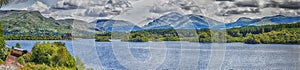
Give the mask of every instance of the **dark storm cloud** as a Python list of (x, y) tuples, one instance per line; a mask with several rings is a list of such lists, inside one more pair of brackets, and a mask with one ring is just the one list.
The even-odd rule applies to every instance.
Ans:
[(264, 4), (265, 9), (267, 7), (283, 8), (286, 9), (300, 9), (300, 1), (287, 1), (281, 2), (273, 1), (269, 1), (265, 3)]
[(55, 9), (67, 10), (72, 9), (77, 9), (79, 7), (77, 5), (66, 2), (65, 3), (64, 1), (63, 6), (54, 6), (50, 8)]
[(236, 1), (234, 0), (215, 0), (218, 1)]
[(225, 9), (216, 14), (216, 15), (221, 16), (225, 16), (236, 15), (248, 13), (259, 13), (260, 11), (260, 9), (258, 8), (249, 8), (245, 9), (241, 8), (236, 8), (234, 9)]
[(300, 9), (300, 1), (298, 2), (284, 2), (284, 3), (279, 5), (280, 8), (295, 9)]
[(235, 3), (236, 6), (241, 7), (259, 7), (258, 2), (254, 0), (249, 0), (251, 1), (239, 1)]

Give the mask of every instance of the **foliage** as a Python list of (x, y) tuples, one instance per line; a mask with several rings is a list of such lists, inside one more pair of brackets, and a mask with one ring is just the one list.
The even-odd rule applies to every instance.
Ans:
[(8, 48), (6, 48), (6, 44), (4, 39), (3, 36), (4, 30), (2, 28), (2, 23), (0, 23), (0, 59), (4, 61), (5, 61), (7, 56), (8, 56)]
[(20, 43), (16, 43), (16, 47), (18, 48), (22, 48), (21, 47)]
[(20, 64), (24, 65), (25, 63), (25, 59), (23, 57), (19, 57), (17, 60)]
[(75, 60), (69, 53), (66, 49), (65, 47), (59, 47), (58, 51), (57, 49), (57, 54), (52, 57), (52, 62), (51, 63), (52, 65), (50, 66), (55, 66), (56, 67), (60, 66), (71, 67), (69, 68), (75, 67)]
[(34, 70), (67, 70), (71, 70), (76, 69), (75, 63), (75, 59), (72, 56), (67, 50), (64, 46), (66, 44), (59, 42), (49, 43), (45, 43), (46, 42), (42, 43), (36, 43), (32, 50), (32, 54), (26, 54), (21, 57), (25, 60), (25, 62), (28, 64), (22, 64), (27, 66)]
[(271, 32), (265, 33), (254, 35), (253, 35), (249, 38), (247, 39), (245, 43), (254, 44), (259, 44), (263, 43), (272, 44), (300, 44), (300, 34), (293, 32), (293, 33), (281, 31), (282, 32), (277, 32), (273, 31)]
[(37, 65), (33, 67), (32, 68), (31, 66), (32, 70), (77, 70), (75, 69), (64, 67), (51, 67), (47, 65), (43, 64), (41, 65)]
[(211, 36), (210, 32), (202, 32), (198, 33), (199, 35), (199, 42), (211, 42)]
[(2, 64), (4, 62), (1, 58), (0, 60), (0, 64)]
[(96, 41), (101, 42), (109, 42), (110, 40), (109, 41), (110, 37), (111, 36), (96, 36)]
[(227, 30), (228, 36), (227, 35), (228, 42), (244, 42), (248, 44), (299, 44), (300, 36), (300, 22), (292, 24), (269, 25), (261, 26), (251, 26), (247, 27), (235, 28), (229, 29)]
[(12, 51), (14, 49), (16, 48), (13, 46), (11, 46)]
[[(246, 35), (251, 33), (252, 34), (258, 34), (265, 33), (273, 31), (280, 31), (290, 29), (296, 28), (300, 28), (300, 22), (292, 24), (287, 24), (273, 25), (257, 26), (252, 26), (237, 28), (227, 29), (227, 33), (231, 36), (236, 37), (241, 37), (241, 36), (245, 37)], [(299, 32), (299, 30), (295, 30), (292, 32)]]
[[(258, 44), (262, 43), (267, 44), (272, 44), (276, 43), (283, 44), (299, 44), (300, 26), (300, 21), (299, 23), (287, 24), (274, 25), (256, 26), (248, 26), (244, 27), (227, 29), (223, 31), (219, 32), (211, 30), (206, 28), (202, 29), (197, 29), (195, 34), (195, 30), (187, 29), (158, 29), (146, 30), (134, 31), (130, 33), (129, 40), (127, 41), (136, 42), (146, 42), (147, 40), (152, 41), (182, 41), (203, 42), (242, 42), (252, 44)], [(105, 39), (101, 37), (110, 36), (115, 33), (106, 32), (108, 33), (97, 34), (96, 37), (100, 37), (100, 38), (95, 39), (98, 40), (105, 40)], [(224, 35), (227, 41), (222, 41), (220, 40), (225, 39), (221, 36)], [(124, 40), (122, 41), (126, 41), (128, 40)], [(181, 38), (178, 37), (180, 36)]]
[(166, 37), (162, 40), (165, 41), (180, 41), (180, 38), (176, 37)]
[(144, 34), (134, 33), (135, 34), (131, 34), (129, 38), (129, 41), (134, 42), (148, 42), (148, 38), (146, 38)]
[(8, 57), (8, 49), (5, 47), (1, 47), (0, 50), (0, 59), (4, 60), (5, 62), (7, 55)]
[(2, 17), (0, 17), (0, 22), (4, 23), (3, 24), (3, 28), (5, 31), (4, 35), (9, 35), (28, 36), (60, 36), (63, 34), (67, 33), (71, 33), (72, 29), (72, 22), (66, 23), (65, 23), (61, 21), (57, 21), (53, 18), (47, 18), (42, 15), (41, 14), (40, 12), (36, 11), (28, 11), (16, 10), (18, 11), (10, 10), (6, 10), (8, 11), (4, 11), (0, 12), (1, 15), (2, 13)]
[(18, 36), (10, 35), (6, 35), (5, 38), (7, 40), (73, 40), (70, 38), (64, 38), (60, 36)]

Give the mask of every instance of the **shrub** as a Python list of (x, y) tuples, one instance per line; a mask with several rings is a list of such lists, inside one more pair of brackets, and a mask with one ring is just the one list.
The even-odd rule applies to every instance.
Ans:
[(11, 50), (14, 50), (16, 48), (13, 46), (12, 45)]
[(20, 64), (25, 65), (25, 59), (22, 57), (20, 57), (17, 59)]
[(180, 38), (176, 37), (167, 37), (163, 39), (165, 40), (163, 41), (180, 41)]
[(8, 50), (5, 46), (4, 48), (0, 48), (0, 60), (1, 58), (4, 62), (5, 61), (9, 53), (8, 54)]
[(16, 43), (16, 47), (18, 48), (22, 48), (21, 47), (20, 43)]
[(77, 67), (75, 65), (75, 60), (72, 56), (67, 50), (64, 46), (64, 43), (61, 43), (58, 42), (54, 43), (37, 43), (32, 50), (32, 54), (28, 57), (29, 53), (28, 55), (24, 55), (27, 56), (24, 58), (31, 62), (33, 62), (37, 64), (45, 64), (49, 66), (58, 67), (64, 67), (73, 68)]
[(4, 61), (0, 59), (0, 63), (1, 65)]

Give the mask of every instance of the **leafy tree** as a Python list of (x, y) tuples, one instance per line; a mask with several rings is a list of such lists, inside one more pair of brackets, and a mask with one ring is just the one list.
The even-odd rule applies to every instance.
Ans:
[(148, 42), (148, 40), (145, 36), (144, 34), (136, 33), (133, 34), (132, 33), (129, 39), (131, 39), (128, 41), (135, 42)]
[(8, 49), (6, 48), (6, 44), (4, 38), (3, 39), (4, 30), (2, 28), (2, 23), (0, 23), (0, 60), (1, 60), (5, 61), (8, 54)]
[(52, 60), (53, 60), (51, 67), (52, 66), (63, 66), (72, 68), (75, 67), (75, 60), (66, 49), (65, 47), (61, 47), (57, 50), (57, 54), (53, 56)]
[(17, 60), (20, 64), (24, 65), (25, 63), (25, 59), (23, 57), (19, 57)]
[(12, 46), (11, 49), (14, 50), (15, 48), (16, 47)]
[(96, 36), (96, 41), (101, 42), (109, 42), (110, 40), (109, 41), (110, 37), (108, 36)]
[(165, 36), (164, 41), (180, 41), (180, 38), (176, 37), (166, 37)]
[(18, 48), (22, 48), (21, 47), (20, 43), (16, 43), (16, 47)]
[(36, 43), (32, 50), (32, 54), (28, 56), (28, 55), (25, 54), (24, 57), (26, 60), (26, 61), (33, 62), (37, 64), (45, 64), (49, 66), (58, 67), (59, 67), (76, 68), (75, 64), (75, 60), (72, 56), (67, 50), (65, 47), (65, 44), (60, 42), (56, 42), (52, 43)]

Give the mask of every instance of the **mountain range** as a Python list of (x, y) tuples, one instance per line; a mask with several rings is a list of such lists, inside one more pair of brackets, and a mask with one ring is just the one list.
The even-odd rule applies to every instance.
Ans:
[[(249, 26), (258, 26), (267, 25), (286, 24), (291, 24), (296, 22), (300, 22), (300, 16), (287, 16), (281, 15), (262, 17), (264, 18), (253, 19), (245, 17), (242, 17), (237, 20), (237, 21), (229, 23), (223, 23), (210, 18), (204, 16), (191, 14), (185, 15), (179, 14), (181, 13), (172, 12), (171, 13), (164, 15), (156, 19), (141, 27), (139, 27), (135, 25), (132, 23), (124, 21), (120, 22), (120, 20), (110, 20), (106, 22), (105, 24), (109, 24), (112, 23), (113, 21), (113, 24), (117, 24), (119, 28), (125, 28), (128, 26), (121, 26), (124, 25), (131, 25), (135, 27), (135, 28), (131, 30), (134, 31), (144, 29), (146, 30), (151, 29), (167, 29), (171, 28), (178, 29), (194, 29), (209, 28), (215, 26), (213, 25), (218, 25), (225, 28), (231, 28)], [(103, 25), (104, 25), (104, 23), (102, 23), (107, 21), (103, 21), (103, 22), (97, 24), (101, 25), (102, 27), (99, 28), (107, 27), (111, 27), (113, 26), (112, 24), (111, 25), (102, 26)], [(103, 28), (108, 30), (105, 31), (112, 31), (111, 28)], [(122, 24), (123, 25), (118, 25), (118, 24)], [(122, 23), (125, 22), (127, 23)]]
[(296, 22), (300, 22), (300, 16), (295, 16), (293, 17), (280, 15), (265, 17), (257, 19), (253, 19), (245, 17), (240, 17), (237, 21), (229, 23), (223, 23), (210, 18), (204, 16), (191, 14), (185, 15), (176, 12), (172, 12), (168, 14), (162, 16), (154, 20), (143, 26), (139, 26), (134, 23), (127, 21), (123, 20), (103, 19), (98, 19), (94, 21), (90, 22), (87, 22), (79, 20), (72, 19), (54, 20), (56, 19), (50, 17), (48, 18), (44, 17), (40, 12), (36, 11), (9, 10), (5, 11), (0, 11), (0, 22), (4, 23), (3, 24), (3, 27), (5, 31), (5, 35), (22, 35), (31, 34), (35, 35), (46, 34), (57, 35), (67, 33), (73, 33), (80, 34), (80, 35), (89, 33), (93, 34), (97, 32), (124, 32), (142, 30), (147, 29), (145, 30), (152, 29), (166, 29), (170, 28), (179, 29), (194, 29), (209, 28), (212, 26), (217, 25), (221, 25), (227, 28), (241, 27), (246, 26), (258, 26), (265, 25), (284, 24), (288, 24)]
[(229, 28), (237, 27), (250, 26), (256, 26), (267, 25), (282, 24), (288, 24), (298, 22), (300, 22), (300, 16), (296, 16), (292, 17), (281, 15), (275, 15), (277, 16), (262, 17), (264, 18), (256, 19), (252, 19), (244, 17), (240, 18), (236, 21), (231, 23), (226, 24), (226, 27)]

